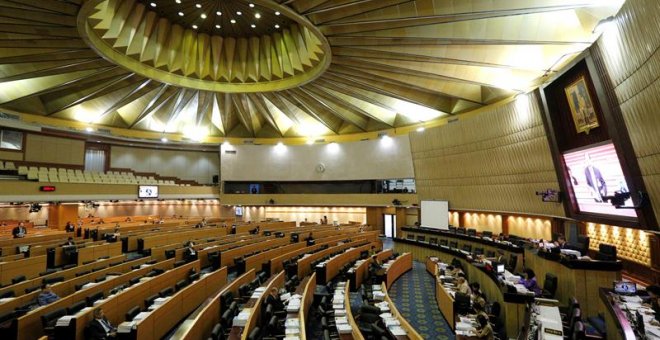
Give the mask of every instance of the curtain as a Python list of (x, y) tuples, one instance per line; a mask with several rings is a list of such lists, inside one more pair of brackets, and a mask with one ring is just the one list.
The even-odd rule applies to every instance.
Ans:
[(106, 157), (105, 150), (95, 149), (87, 149), (85, 153), (85, 171), (101, 172), (105, 172), (105, 163)]

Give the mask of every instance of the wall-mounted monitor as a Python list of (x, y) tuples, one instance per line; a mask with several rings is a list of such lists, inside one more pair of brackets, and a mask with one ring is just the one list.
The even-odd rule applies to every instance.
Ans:
[(249, 193), (252, 194), (259, 194), (260, 192), (260, 185), (258, 184), (249, 184)]
[(235, 209), (235, 216), (243, 216), (243, 207), (241, 206), (236, 206)]
[(139, 186), (138, 187), (138, 198), (145, 198), (149, 199), (152, 198), (158, 198), (159, 196), (159, 190), (158, 186), (150, 185), (141, 185)]
[[(588, 213), (637, 218), (635, 209), (619, 209), (610, 203), (610, 198), (618, 194), (629, 192), (628, 185), (614, 146), (611, 141), (603, 144), (591, 146), (574, 151), (564, 152), (563, 158), (572, 192), (571, 198), (580, 213)], [(623, 202), (622, 208), (633, 207), (633, 200), (629, 198)]]

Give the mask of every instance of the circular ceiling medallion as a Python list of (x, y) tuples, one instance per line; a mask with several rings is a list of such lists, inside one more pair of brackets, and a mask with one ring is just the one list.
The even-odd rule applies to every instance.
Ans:
[(287, 7), (270, 0), (243, 1), (239, 0), (201, 0), (197, 1), (157, 0), (90, 0), (84, 4), (78, 16), (78, 30), (89, 45), (106, 58), (119, 65), (138, 74), (168, 84), (201, 90), (234, 93), (277, 91), (300, 86), (320, 76), (330, 66), (331, 52), (327, 40), (313, 24)]

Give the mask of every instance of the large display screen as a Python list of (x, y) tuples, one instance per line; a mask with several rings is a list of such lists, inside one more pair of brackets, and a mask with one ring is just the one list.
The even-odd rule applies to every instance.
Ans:
[(434, 228), (439, 229), (448, 230), (449, 216), (448, 201), (426, 201), (422, 200), (421, 203), (421, 227)]
[[(628, 193), (629, 189), (613, 144), (609, 143), (591, 147), (585, 149), (564, 153), (563, 158), (567, 169), (574, 200), (580, 212), (630, 217), (637, 217), (636, 211), (632, 209), (617, 209), (605, 197), (611, 197), (618, 193)], [(628, 198), (624, 202), (623, 207), (633, 207), (632, 199)]]
[(138, 197), (141, 198), (158, 198), (158, 186), (144, 185), (140, 185), (138, 189)]

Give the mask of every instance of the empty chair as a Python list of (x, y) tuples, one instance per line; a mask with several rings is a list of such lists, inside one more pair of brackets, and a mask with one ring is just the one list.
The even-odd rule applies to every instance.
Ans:
[(86, 305), (85, 301), (80, 301), (78, 302), (73, 304), (66, 308), (67, 315), (73, 315), (77, 313), (81, 310), (86, 307)]
[(133, 321), (134, 318), (140, 313), (140, 309), (139, 306), (135, 306), (127, 311), (125, 315), (125, 320), (128, 321)]
[(417, 237), (416, 238), (418, 242), (425, 242), (425, 236), (421, 235), (417, 235)]
[(101, 291), (89, 296), (85, 297), (86, 305), (90, 307), (93, 306), (94, 302), (98, 300), (100, 300), (104, 298), (104, 294), (103, 291)]
[(41, 315), (41, 319), (43, 328), (46, 335), (52, 335), (54, 332), (56, 322), (60, 317), (64, 316), (68, 313), (65, 308), (61, 308), (45, 314)]
[(258, 340), (261, 332), (260, 327), (255, 327), (249, 334), (247, 338), (249, 340)]
[(476, 229), (470, 228), (471, 229), (467, 229), (467, 235), (470, 236), (476, 236)]
[(558, 280), (556, 275), (550, 273), (546, 273), (545, 279), (542, 292), (542, 296), (545, 298), (554, 298), (557, 288), (557, 286)]
[(179, 280), (175, 285), (175, 289), (176, 291), (180, 291), (182, 289), (188, 285), (186, 284), (188, 284), (186, 280)]
[[(0, 299), (8, 298), (13, 297), (15, 296), (15, 292), (13, 290), (9, 290), (1, 294), (0, 295)], [(27, 290), (29, 289), (31, 288), (29, 288), (25, 290), (27, 294), (28, 293)], [(39, 288), (37, 285), (36, 289), (32, 289), (35, 290)]]
[(599, 246), (599, 250), (596, 256), (597, 261), (598, 260), (605, 261), (616, 261), (617, 257), (617, 251), (616, 246), (611, 245), (602, 243)]
[(155, 294), (146, 298), (144, 301), (145, 308), (146, 308), (153, 304), (153, 303), (158, 297), (159, 296)]
[(173, 287), (169, 287), (164, 289), (159, 292), (159, 296), (162, 297), (170, 296), (170, 295), (174, 294), (175, 291)]
[(25, 275), (21, 275), (16, 277), (15, 277), (11, 279), (12, 284), (16, 284), (22, 282), (26, 280), (26, 276)]

